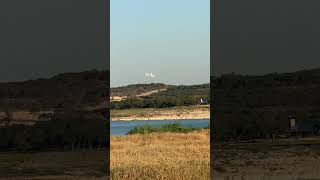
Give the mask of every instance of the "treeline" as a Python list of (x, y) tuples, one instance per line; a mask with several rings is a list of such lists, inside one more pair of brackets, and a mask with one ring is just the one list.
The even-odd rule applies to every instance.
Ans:
[(220, 111), (219, 108), (214, 114), (214, 126), (213, 132), (214, 138), (218, 141), (246, 140), (263, 139), (277, 137), (281, 135), (287, 135), (290, 126), (289, 117), (291, 115), (295, 116), (296, 122), (302, 122), (311, 121), (320, 118), (320, 108), (310, 109), (296, 109), (288, 110), (274, 108), (272, 109), (258, 109), (244, 108), (238, 107), (240, 108)]
[(201, 84), (199, 85), (188, 85), (172, 86), (165, 91), (164, 91), (150, 95), (153, 96), (169, 96), (173, 97), (186, 96), (199, 96), (207, 98), (209, 98), (210, 92), (210, 84)]
[(111, 109), (121, 109), (142, 108), (165, 108), (179, 106), (185, 106), (196, 105), (200, 104), (200, 98), (205, 99), (209, 101), (210, 97), (209, 93), (210, 91), (210, 87), (208, 83), (203, 85), (185, 86), (174, 86), (169, 88), (165, 91), (159, 92), (143, 98), (130, 98), (126, 100), (118, 102), (111, 102)]
[(171, 97), (151, 97), (153, 98), (139, 99), (133, 98), (118, 102), (112, 102), (111, 105), (111, 109), (126, 109), (145, 108), (166, 108), (178, 106), (184, 106), (195, 105), (199, 104), (200, 100), (199, 98), (195, 97), (181, 97), (177, 98)]
[(292, 87), (297, 86), (320, 85), (320, 69), (312, 69), (310, 70), (304, 70), (295, 72), (287, 73), (272, 73), (264, 75), (239, 75), (234, 73), (228, 74), (224, 74), (220, 76), (212, 77), (214, 81), (214, 85), (220, 88), (228, 89), (247, 88), (251, 89), (252, 88), (275, 87), (284, 87), (288, 86)]
[(245, 140), (251, 140), (259, 138), (272, 138), (273, 135), (278, 134), (287, 130), (289, 126), (288, 113), (277, 111), (279, 112), (252, 110), (254, 109), (242, 109), (231, 109), (228, 111), (216, 111), (214, 119), (214, 127), (213, 131), (215, 140), (220, 141)]
[(18, 151), (38, 151), (52, 149), (57, 150), (73, 151), (78, 150), (99, 149), (107, 147), (108, 143), (106, 138), (109, 132), (106, 120), (94, 118), (95, 119), (84, 119), (81, 115), (66, 113), (60, 113), (55, 115), (51, 121), (40, 122), (32, 126), (24, 125), (9, 125), (0, 127), (0, 150), (5, 151), (11, 150)]

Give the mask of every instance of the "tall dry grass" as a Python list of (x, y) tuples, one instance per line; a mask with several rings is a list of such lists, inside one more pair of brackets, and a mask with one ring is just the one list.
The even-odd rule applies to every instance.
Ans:
[(210, 141), (209, 130), (201, 130), (190, 133), (154, 133), (143, 135), (139, 134), (120, 137), (111, 137), (111, 179), (115, 180), (120, 179), (171, 179), (169, 180), (181, 179), (186, 180), (191, 179), (195, 179), (199, 180), (204, 179), (210, 179)]

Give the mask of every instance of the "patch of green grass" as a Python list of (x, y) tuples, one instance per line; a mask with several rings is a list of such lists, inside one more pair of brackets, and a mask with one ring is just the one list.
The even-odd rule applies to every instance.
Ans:
[(210, 127), (199, 128), (187, 127), (183, 127), (179, 124), (171, 124), (167, 125), (164, 125), (159, 128), (153, 127), (149, 125), (136, 126), (136, 127), (128, 132), (128, 134), (145, 134), (157, 132), (166, 132), (183, 133), (188, 133), (196, 130), (203, 129), (209, 129)]

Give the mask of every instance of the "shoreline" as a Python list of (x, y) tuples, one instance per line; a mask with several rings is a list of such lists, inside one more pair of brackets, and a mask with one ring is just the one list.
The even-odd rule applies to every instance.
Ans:
[(165, 118), (156, 117), (147, 119), (139, 118), (117, 118), (115, 119), (111, 118), (111, 121), (115, 122), (118, 121), (150, 121), (157, 120), (161, 121), (164, 120), (162, 121), (169, 120), (210, 120), (210, 117), (200, 117), (184, 118)]
[(111, 110), (111, 121), (131, 121), (152, 120), (189, 120), (206, 119), (210, 119), (210, 106), (182, 106), (184, 107), (162, 108), (153, 108), (135, 109), (113, 110)]

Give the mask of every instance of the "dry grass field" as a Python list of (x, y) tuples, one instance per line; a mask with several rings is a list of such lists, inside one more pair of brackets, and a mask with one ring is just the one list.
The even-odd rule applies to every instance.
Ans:
[(183, 180), (194, 179), (201, 180), (210, 179), (210, 155), (209, 130), (201, 130), (190, 133), (153, 133), (144, 135), (138, 134), (119, 137), (111, 137), (111, 150), (110, 154), (111, 162), (111, 179), (115, 180), (122, 179), (127, 179), (131, 180), (138, 179), (168, 179), (172, 180), (179, 179)]

